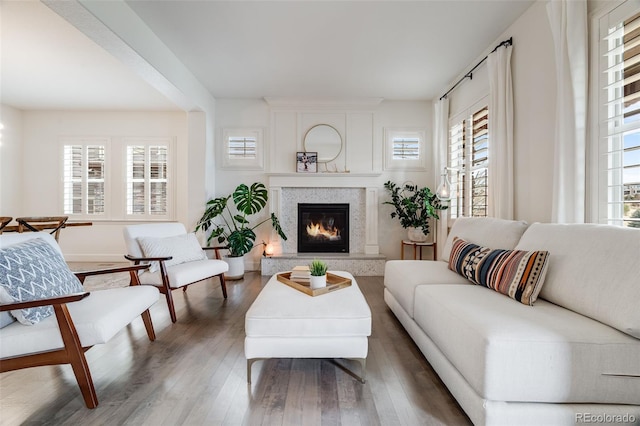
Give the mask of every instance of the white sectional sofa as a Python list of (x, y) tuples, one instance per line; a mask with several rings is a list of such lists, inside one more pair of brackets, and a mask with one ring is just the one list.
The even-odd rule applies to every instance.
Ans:
[[(449, 234), (440, 261), (390, 261), (386, 263), (384, 296), (386, 302), (474, 424), (481, 425), (517, 425), (640, 424), (640, 230), (602, 225), (531, 224), (488, 218), (463, 218), (456, 221)], [(447, 267), (454, 237), (482, 246), (498, 249), (541, 250), (549, 252), (546, 275), (537, 300), (529, 306), (491, 289), (473, 283)]]

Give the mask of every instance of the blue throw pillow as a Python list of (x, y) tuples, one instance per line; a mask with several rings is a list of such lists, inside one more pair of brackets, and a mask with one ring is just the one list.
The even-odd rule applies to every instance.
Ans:
[[(0, 303), (10, 303), (35, 300), (68, 294), (84, 292), (82, 285), (78, 279), (69, 268), (60, 253), (46, 241), (40, 238), (36, 238), (22, 243), (13, 245), (0, 250)], [(32, 325), (53, 314), (52, 306), (38, 307), (11, 311), (12, 315), (23, 324)]]

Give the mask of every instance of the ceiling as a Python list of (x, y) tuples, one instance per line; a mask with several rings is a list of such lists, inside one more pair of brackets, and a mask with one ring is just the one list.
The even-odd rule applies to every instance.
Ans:
[[(426, 100), (440, 97), (450, 83), (495, 42), (500, 35), (532, 4), (534, 0), (464, 1), (450, 0), (434, 1), (209, 1), (127, 0), (127, 4), (215, 98), (311, 97), (316, 98), (381, 98), (393, 100)], [(2, 35), (0, 95), (2, 102), (20, 109), (173, 110), (179, 108), (130, 69), (42, 3), (35, 1), (3, 1), (1, 11)]]

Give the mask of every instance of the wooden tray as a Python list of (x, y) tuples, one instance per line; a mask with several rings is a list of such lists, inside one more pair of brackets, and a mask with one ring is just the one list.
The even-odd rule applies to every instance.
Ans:
[(317, 296), (329, 293), (352, 285), (352, 280), (348, 278), (329, 273), (327, 273), (327, 283), (326, 287), (315, 289), (311, 289), (309, 285), (294, 281), (290, 279), (291, 272), (287, 272), (283, 273), (277, 274), (277, 280), (299, 291), (312, 296)]

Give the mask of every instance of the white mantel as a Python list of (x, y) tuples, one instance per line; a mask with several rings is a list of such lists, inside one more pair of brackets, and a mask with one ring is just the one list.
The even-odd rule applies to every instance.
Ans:
[(268, 174), (269, 187), (282, 187), (337, 188), (365, 188), (370, 187), (376, 184), (376, 178), (382, 175), (379, 173), (328, 173), (272, 173)]
[(315, 188), (359, 188), (365, 191), (364, 213), (365, 217), (365, 231), (364, 254), (379, 255), (378, 230), (378, 187), (377, 178), (381, 175), (377, 173), (319, 173), (313, 174), (291, 173), (274, 173), (268, 175), (268, 182), (270, 205), (270, 211), (280, 218), (285, 214), (291, 214), (291, 212), (283, 212), (282, 199), (283, 188), (307, 188), (311, 190)]

